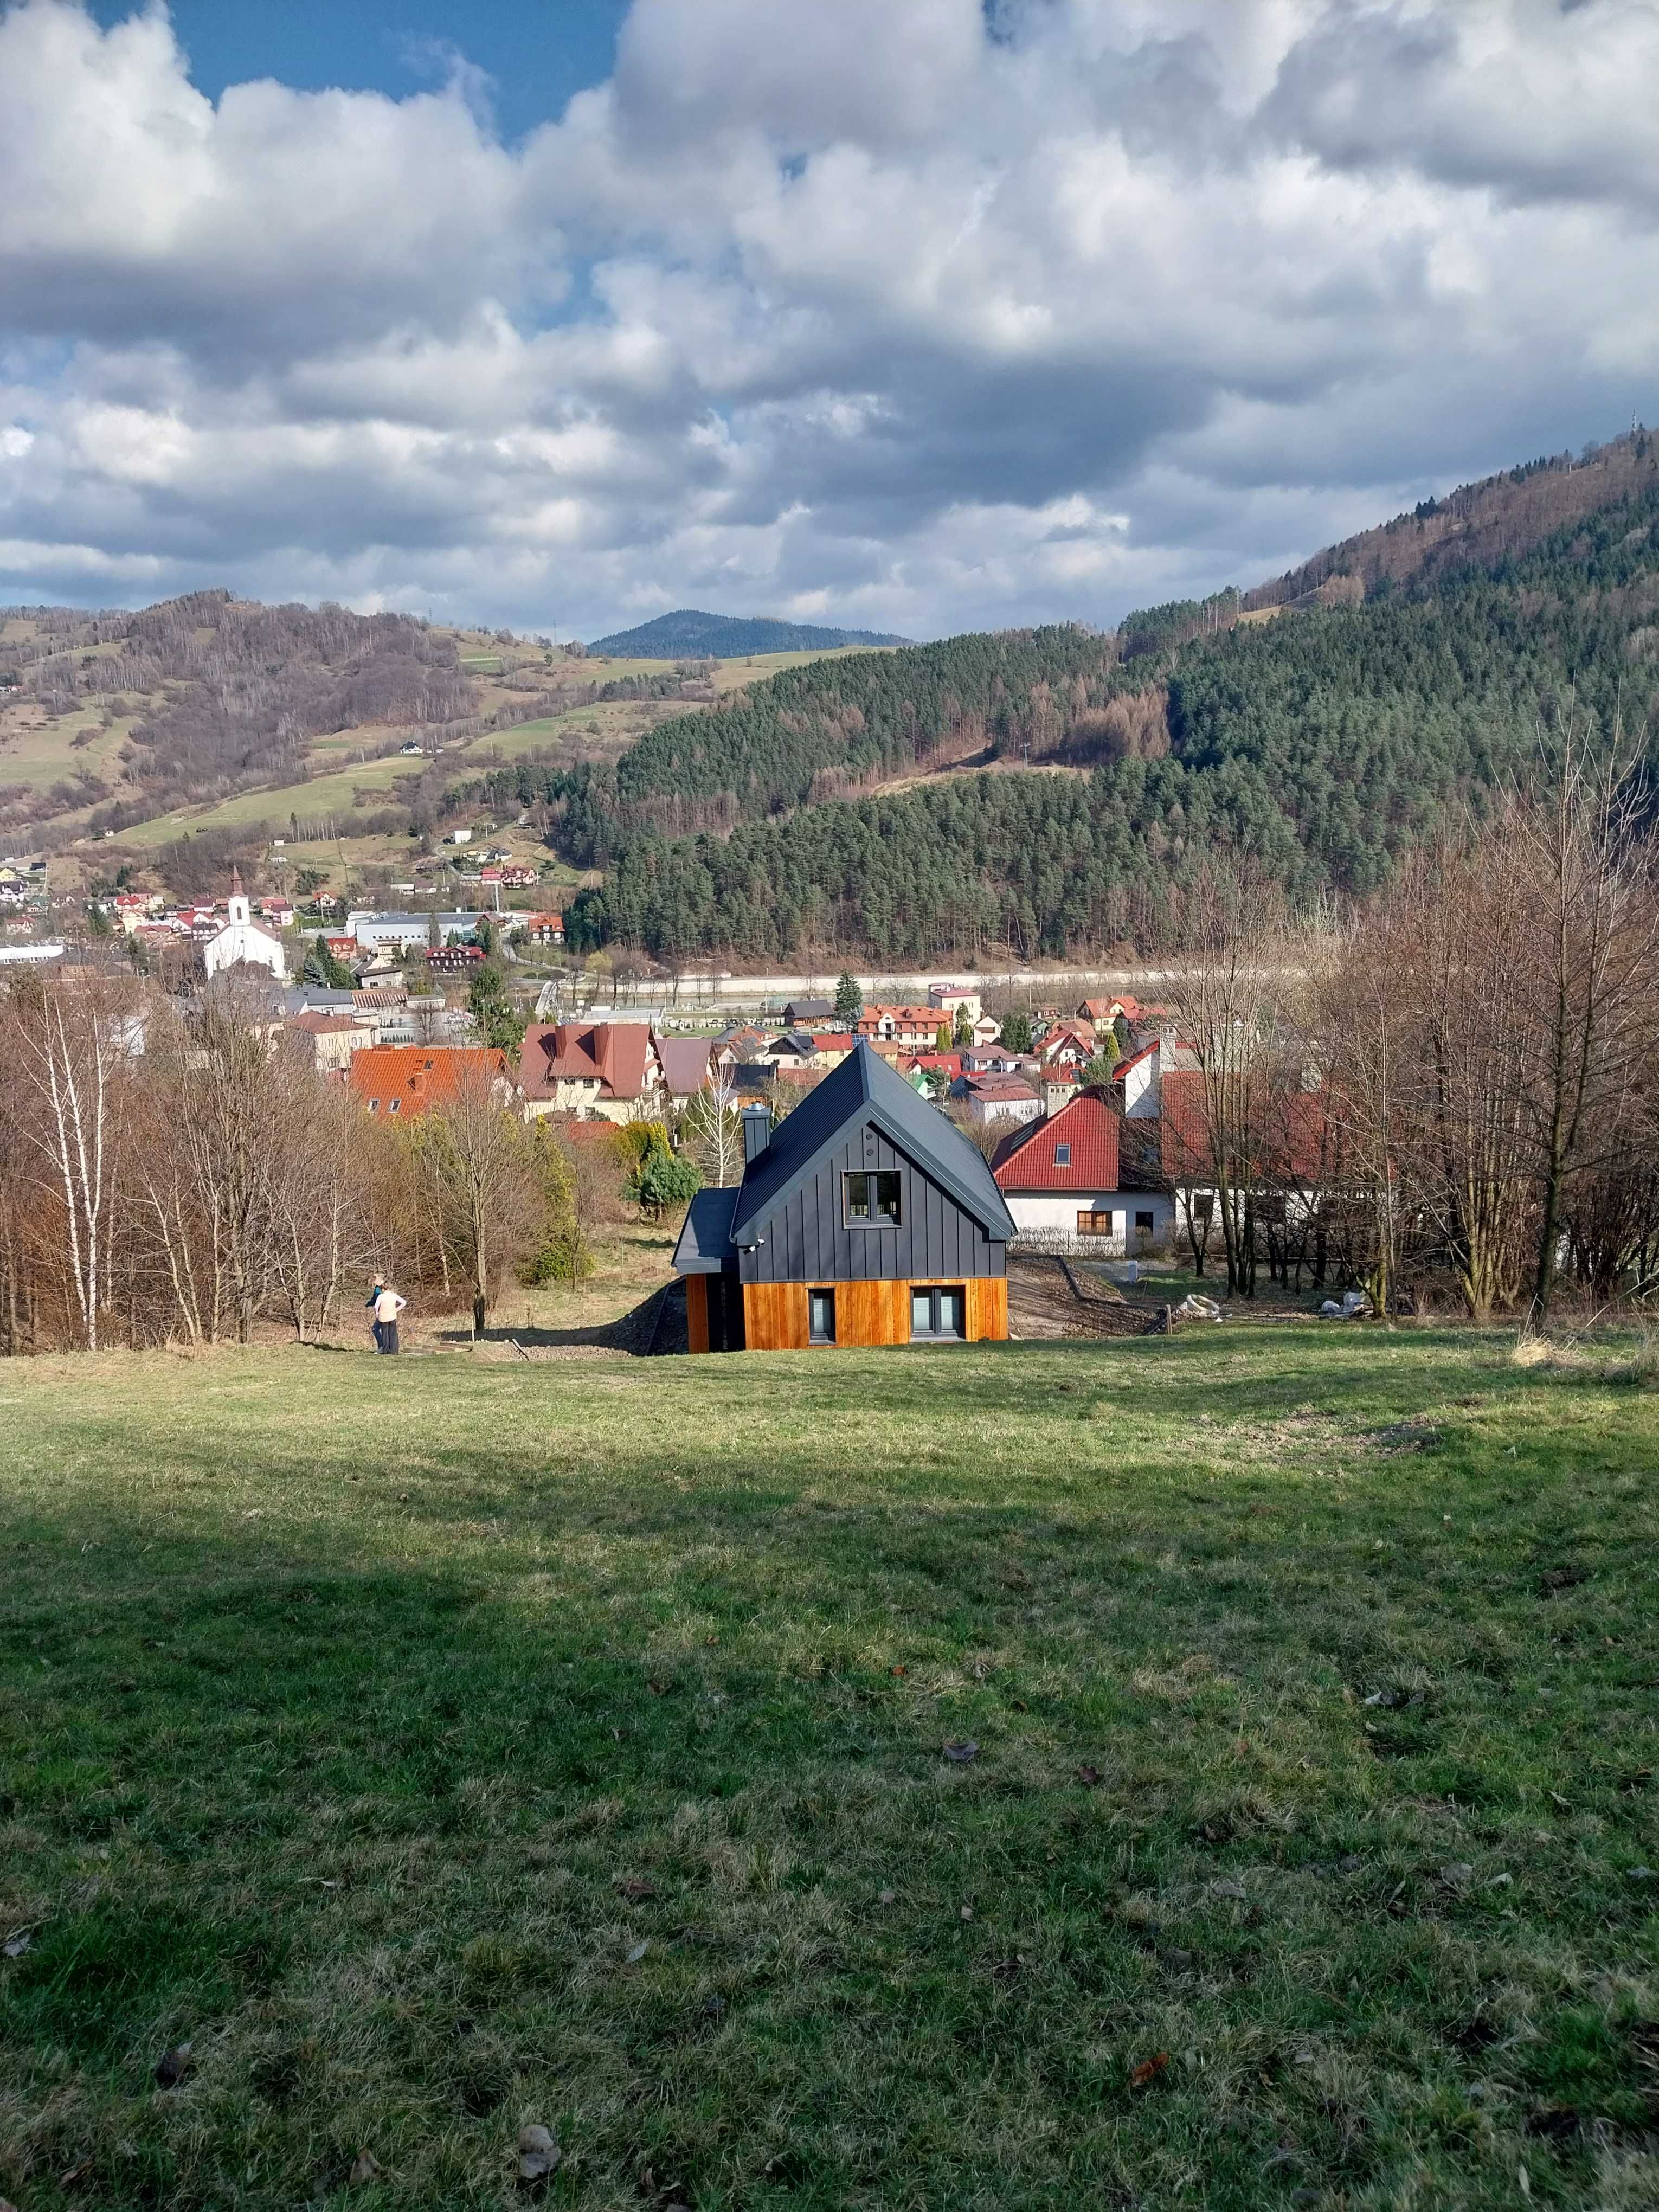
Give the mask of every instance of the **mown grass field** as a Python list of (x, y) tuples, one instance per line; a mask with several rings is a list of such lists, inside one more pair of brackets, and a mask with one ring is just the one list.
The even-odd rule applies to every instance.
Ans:
[(1655, 1805), (1659, 1395), (1611, 1370), (1520, 1367), (1497, 1335), (1236, 1328), (1163, 1340), (634, 1363), (611, 1354), (534, 1365), (280, 1351), (15, 1363), (3, 1370), (0, 1919), (0, 2193), (21, 2208), (497, 2207), (532, 2201), (513, 2168), (521, 2125), (556, 2128), (564, 2160), (542, 2201), (584, 2207), (1641, 2207), (1659, 2203), (1659, 1884)]

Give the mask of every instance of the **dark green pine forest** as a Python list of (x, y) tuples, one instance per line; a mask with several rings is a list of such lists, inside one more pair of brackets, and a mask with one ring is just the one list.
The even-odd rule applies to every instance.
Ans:
[[(574, 901), (567, 926), (574, 949), (623, 942), (669, 959), (718, 952), (776, 958), (829, 947), (900, 965), (1006, 947), (1020, 957), (1077, 956), (1131, 942), (1145, 951), (1176, 941), (1195, 865), (1212, 852), (1254, 857), (1298, 897), (1370, 891), (1400, 853), (1507, 778), (1536, 774), (1570, 720), (1591, 737), (1650, 742), (1659, 672), (1659, 456), (1644, 438), (1620, 443), (1624, 495), (1516, 554), (1364, 581), (1340, 572), (1269, 619), (1240, 618), (1239, 596), (1145, 611), (1108, 636), (1071, 627), (965, 638), (804, 666), (761, 684), (713, 712), (665, 720), (608, 770), (506, 770), (473, 790), (550, 808), (560, 848), (605, 878)], [(1480, 488), (1484, 546), (1492, 542), (1493, 480)]]

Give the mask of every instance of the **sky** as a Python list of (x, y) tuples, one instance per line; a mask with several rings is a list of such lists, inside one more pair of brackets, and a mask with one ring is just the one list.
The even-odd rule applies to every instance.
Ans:
[(1255, 581), (1451, 483), (1659, 418), (1659, 0), (0, 0), (0, 602), (136, 605), (203, 586), (586, 637), (684, 605), (935, 635), (1053, 619), (1112, 624), (1128, 607)]

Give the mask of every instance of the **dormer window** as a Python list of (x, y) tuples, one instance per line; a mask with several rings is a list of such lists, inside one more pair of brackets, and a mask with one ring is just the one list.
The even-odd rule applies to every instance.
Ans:
[(1071, 1164), (1071, 1147), (1068, 1142), (1056, 1145), (1054, 1154), (1054, 1164), (1058, 1167), (1068, 1167)]

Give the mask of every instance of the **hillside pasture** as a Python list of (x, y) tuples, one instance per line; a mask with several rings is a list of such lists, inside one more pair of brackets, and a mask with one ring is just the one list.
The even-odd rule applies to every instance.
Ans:
[(9, 1363), (0, 1522), (0, 2192), (21, 2208), (486, 2207), (531, 2201), (513, 2177), (520, 2126), (556, 2128), (564, 2160), (544, 2201), (583, 2207), (1381, 2207), (1650, 2206), (1659, 2200), (1659, 1840), (1655, 1826), (1656, 1464), (1659, 1412), (1642, 1359), (1616, 1347), (1525, 1366), (1495, 1334), (1229, 1328), (1165, 1340), (647, 1361), (586, 1349), (537, 1362), (316, 1349)]

